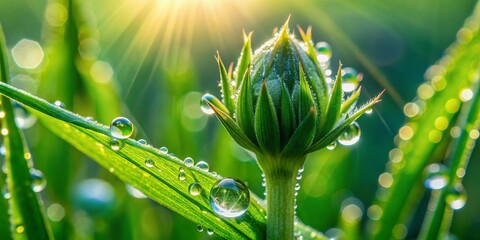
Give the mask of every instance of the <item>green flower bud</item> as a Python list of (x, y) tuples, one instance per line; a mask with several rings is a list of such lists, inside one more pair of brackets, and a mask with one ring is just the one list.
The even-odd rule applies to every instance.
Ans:
[(333, 142), (361, 115), (379, 101), (380, 95), (359, 109), (354, 110), (360, 92), (360, 88), (353, 92), (349, 97), (344, 99), (342, 88), (342, 70), (341, 63), (334, 83), (329, 83), (326, 78), (324, 72), (328, 66), (317, 61), (317, 52), (311, 40), (311, 28), (306, 33), (300, 30), (303, 41), (298, 40), (289, 33), (288, 21), (275, 36), (264, 44), (252, 54), (251, 45), (251, 35), (244, 34), (245, 43), (235, 71), (226, 69), (219, 55), (217, 57), (221, 80), (222, 102), (211, 95), (205, 95), (203, 99), (213, 110), (235, 141), (245, 148), (254, 152), (263, 159), (304, 159), (307, 154), (327, 146)]

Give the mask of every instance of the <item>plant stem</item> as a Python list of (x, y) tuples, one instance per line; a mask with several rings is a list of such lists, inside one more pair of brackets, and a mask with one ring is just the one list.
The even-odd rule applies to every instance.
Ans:
[[(303, 164), (304, 158), (299, 161), (296, 159), (290, 159), (270, 158), (269, 161), (258, 161), (264, 165), (269, 165), (267, 166), (261, 166), (264, 171), (266, 180), (267, 220), (267, 240), (291, 240), (294, 236), (294, 223), (295, 213), (294, 209), (295, 199), (295, 192), (296, 178), (299, 169)], [(293, 165), (290, 163), (296, 163)]]

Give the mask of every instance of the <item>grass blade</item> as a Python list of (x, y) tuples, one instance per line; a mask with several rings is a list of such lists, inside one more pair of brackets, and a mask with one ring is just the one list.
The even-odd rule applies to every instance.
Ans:
[[(15, 228), (14, 239), (51, 239), (52, 237), (48, 222), (44, 216), (42, 207), (36, 194), (32, 188), (32, 179), (25, 155), (25, 148), (23, 137), (16, 125), (13, 113), (13, 106), (10, 100), (3, 95), (1, 99), (2, 106), (5, 116), (2, 120), (2, 132), (6, 149), (6, 163), (8, 187), (11, 196), (9, 201), (12, 212), (12, 220)], [(0, 79), (2, 83), (7, 82), (9, 75), (5, 41), (2, 29), (0, 25)]]

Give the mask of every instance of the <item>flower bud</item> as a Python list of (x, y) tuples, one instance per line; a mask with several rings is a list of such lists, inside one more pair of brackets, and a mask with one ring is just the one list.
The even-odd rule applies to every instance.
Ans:
[(327, 146), (333, 142), (361, 115), (379, 101), (380, 95), (359, 109), (354, 110), (360, 91), (360, 87), (346, 99), (342, 90), (342, 68), (340, 64), (336, 78), (333, 83), (329, 83), (324, 73), (328, 65), (317, 60), (317, 52), (311, 40), (311, 28), (306, 33), (300, 29), (303, 41), (299, 41), (289, 33), (288, 20), (278, 33), (253, 53), (251, 49), (251, 35), (244, 34), (245, 43), (235, 71), (226, 69), (219, 55), (217, 59), (220, 73), (223, 102), (210, 95), (205, 95), (203, 99), (212, 109), (233, 138), (243, 147), (261, 156), (273, 156), (278, 159), (303, 159), (309, 153)]

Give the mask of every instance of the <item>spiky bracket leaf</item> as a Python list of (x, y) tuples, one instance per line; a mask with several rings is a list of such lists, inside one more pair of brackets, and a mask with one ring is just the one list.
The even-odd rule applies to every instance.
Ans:
[(341, 108), (341, 115), (350, 112), (355, 106), (360, 95), (361, 91), (361, 85), (355, 92), (342, 103)]
[(296, 115), (294, 110), (293, 103), (284, 82), (282, 80), (282, 92), (280, 105), (281, 107), (280, 117), (280, 121), (279, 125), (282, 126), (281, 137), (281, 147), (283, 148), (287, 143), (290, 139), (292, 135), (295, 130), (295, 126), (297, 126)]
[(237, 72), (235, 78), (237, 81), (237, 86), (242, 86), (243, 84), (243, 80), (246, 73), (250, 69), (249, 65), (251, 64), (251, 59), (252, 53), (251, 42), (252, 32), (250, 32), (247, 36), (245, 32), (243, 32), (244, 39), (244, 43), (237, 67)]
[(258, 143), (263, 152), (266, 151), (271, 154), (275, 154), (280, 152), (280, 133), (278, 121), (276, 112), (274, 107), (273, 102), (268, 92), (265, 80), (262, 84), (256, 106), (255, 117), (255, 131)]
[(332, 92), (327, 110), (327, 115), (325, 123), (323, 130), (322, 135), (326, 133), (332, 129), (334, 125), (340, 117), (342, 101), (343, 92), (342, 89), (342, 66), (340, 62), (335, 82), (333, 87)]
[(243, 130), (245, 134), (252, 142), (252, 143), (256, 144), (257, 142), (255, 134), (254, 121), (254, 114), (253, 95), (253, 91), (251, 83), (251, 78), (250, 74), (251, 72), (249, 67), (246, 72), (242, 81), (242, 85), (240, 87), (237, 100), (236, 109), (236, 119), (239, 126)]
[(233, 117), (234, 107), (234, 101), (232, 97), (233, 96), (232, 94), (231, 79), (230, 79), (226, 69), (222, 61), (219, 53), (217, 52), (216, 60), (217, 60), (220, 75), (221, 83), (221, 88), (223, 97), (223, 101), (226, 107), (229, 111), (228, 111)]
[(334, 141), (357, 119), (362, 115), (369, 109), (373, 107), (376, 103), (380, 102), (380, 99), (384, 92), (383, 91), (368, 103), (363, 106), (358, 110), (344, 120), (339, 122), (336, 127), (325, 136), (317, 142), (314, 143), (308, 150), (308, 152), (312, 152), (318, 150), (327, 146)]
[(242, 130), (233, 119), (228, 112), (225, 106), (215, 97), (211, 95), (207, 95), (202, 98), (202, 101), (205, 101), (212, 109), (217, 117), (232, 137), (233, 137), (235, 141), (243, 147), (252, 151), (258, 151), (258, 147), (248, 138)]
[(312, 106), (310, 109), (310, 111), (297, 128), (288, 143), (284, 148), (281, 153), (282, 157), (286, 158), (300, 156), (304, 154), (311, 145), (314, 139), (315, 135), (315, 125), (317, 117), (315, 108)]

